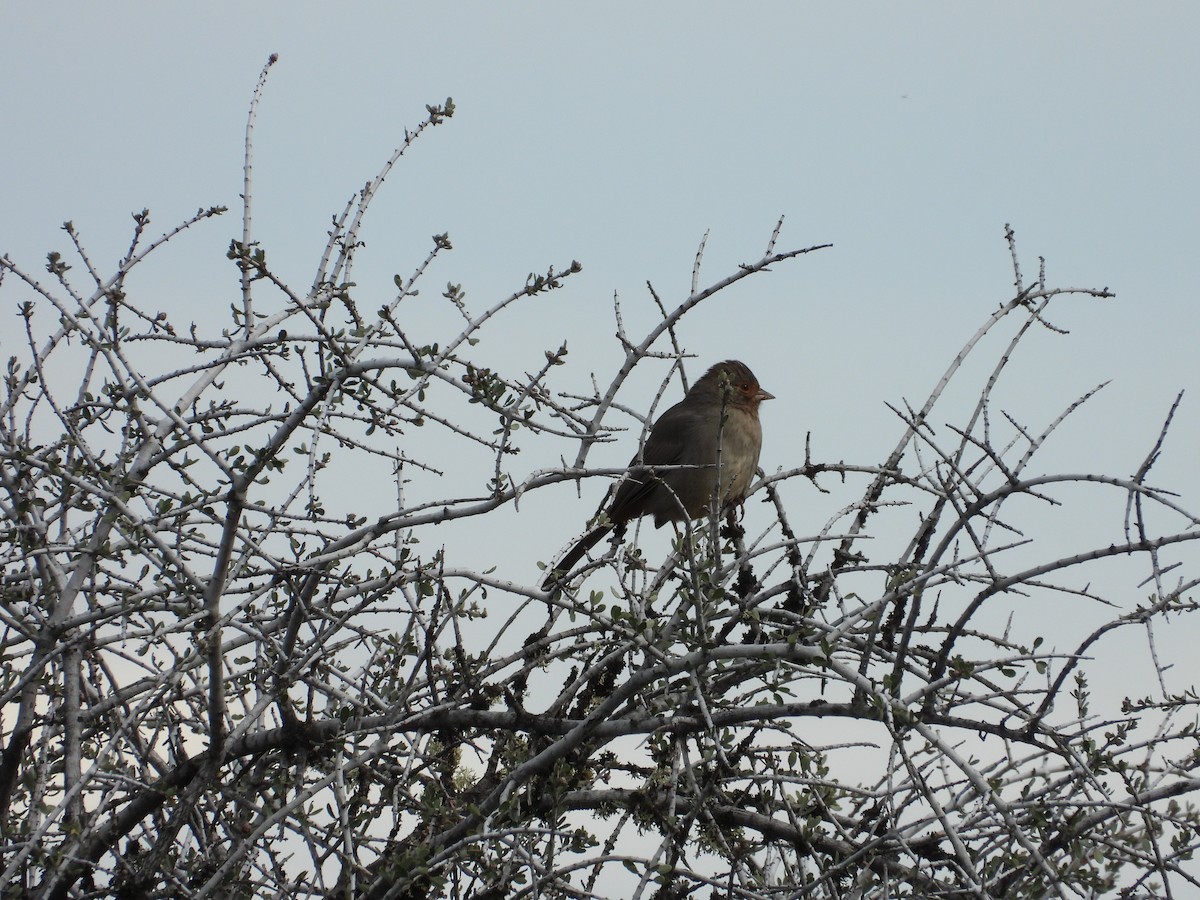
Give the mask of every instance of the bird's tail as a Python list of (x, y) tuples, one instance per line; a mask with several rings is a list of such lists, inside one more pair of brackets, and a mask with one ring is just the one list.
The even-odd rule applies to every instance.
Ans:
[(596, 545), (603, 537), (611, 531), (613, 526), (605, 523), (594, 528), (579, 539), (565, 555), (548, 570), (540, 586), (542, 590), (547, 591), (562, 584), (571, 571), (590, 549)]

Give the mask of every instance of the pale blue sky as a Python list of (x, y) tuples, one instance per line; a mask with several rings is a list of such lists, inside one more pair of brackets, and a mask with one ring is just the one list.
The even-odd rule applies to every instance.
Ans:
[[(692, 376), (718, 358), (743, 357), (778, 398), (764, 409), (766, 470), (800, 464), (807, 430), (817, 459), (877, 464), (895, 444), (900, 428), (883, 404), (921, 400), (965, 340), (1012, 289), (1003, 225), (1014, 224), (1028, 277), (1045, 255), (1052, 285), (1112, 287), (1116, 301), (1062, 300), (1050, 314), (1071, 336), (1034, 335), (1003, 398), (1006, 408), (1037, 430), (1078, 395), (1105, 379), (1114, 382), (1046, 452), (1045, 468), (1130, 474), (1146, 453), (1177, 390), (1189, 390), (1157, 479), (1196, 503), (1200, 449), (1200, 367), (1197, 362), (1200, 213), (1200, 6), (1191, 3), (655, 4), (121, 3), (6, 5), (0, 48), (3, 124), (0, 149), (0, 250), (36, 270), (47, 249), (67, 249), (59, 224), (71, 218), (101, 264), (111, 266), (129, 241), (129, 212), (149, 206), (158, 232), (204, 205), (229, 204), (231, 214), (186, 239), (141, 282), (174, 317), (213, 322), (234, 298), (235, 273), (222, 254), (237, 233), (244, 117), (259, 70), (272, 51), (281, 54), (264, 95), (256, 137), (256, 231), (276, 269), (302, 286), (309, 283), (331, 214), (377, 170), (427, 103), (453, 96), (459, 112), (403, 161), (369, 216), (357, 278), (362, 308), (373, 309), (426, 253), (429, 235), (448, 230), (455, 245), (426, 288), (461, 281), (478, 309), (519, 287), (528, 272), (581, 260), (585, 271), (569, 288), (516, 309), (492, 334), (491, 358), (516, 370), (536, 368), (543, 350), (567, 339), (579, 391), (618, 365), (610, 298), (619, 291), (632, 331), (654, 323), (644, 284), (650, 279), (669, 303), (686, 295), (697, 242), (710, 229), (705, 283), (760, 255), (778, 215), (787, 214), (781, 248), (832, 242), (834, 247), (747, 282), (687, 318), (681, 336), (698, 358)], [(603, 489), (592, 481), (579, 502), (565, 491), (515, 515), (494, 550), (506, 576), (524, 578), (581, 528)], [(826, 520), (825, 501), (799, 483), (792, 488), (799, 532), (812, 534)], [(519, 457), (517, 473), (551, 462), (564, 444)], [(596, 465), (625, 463), (633, 440), (592, 457)], [(0, 343), (20, 339), (13, 309), (0, 318)]]

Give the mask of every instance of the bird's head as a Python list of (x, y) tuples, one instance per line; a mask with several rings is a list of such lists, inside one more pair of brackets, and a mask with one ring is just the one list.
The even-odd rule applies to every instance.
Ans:
[(773, 395), (762, 388), (756, 377), (747, 365), (737, 360), (726, 360), (711, 367), (693, 387), (689, 393), (696, 393), (709, 396), (730, 404), (756, 413), (759, 406), (764, 400), (775, 399)]

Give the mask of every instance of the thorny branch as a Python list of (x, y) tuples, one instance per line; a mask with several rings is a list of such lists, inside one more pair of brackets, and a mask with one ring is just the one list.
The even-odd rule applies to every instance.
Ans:
[[(242, 282), (228, 322), (180, 323), (138, 301), (138, 274), (157, 248), (224, 210), (212, 208), (148, 242), (149, 213), (137, 213), (128, 252), (110, 277), (98, 271), (73, 225), (65, 226), (81, 279), (61, 253), (49, 254), (47, 283), (7, 256), (0, 260), (0, 288), (16, 301), (27, 344), (0, 375), (0, 503), (6, 533), (0, 584), (0, 879), (20, 896), (65, 898), (98, 892), (183, 897), (684, 896), (703, 887), (720, 895), (1030, 897), (1100, 894), (1132, 883), (1135, 897), (1196, 885), (1195, 687), (1166, 690), (1172, 659), (1152, 628), (1194, 629), (1198, 519), (1185, 499), (1148, 481), (1183, 406), (1178, 398), (1134, 476), (1039, 469), (1046, 437), (1070, 427), (1090, 391), (1040, 427), (996, 400), (1033, 333), (1065, 340), (1066, 298), (1110, 298), (1107, 290), (1065, 289), (1023, 281), (1014, 233), (1005, 233), (1017, 291), (971, 336), (923, 402), (894, 402), (900, 436), (893, 450), (853, 461), (822, 461), (807, 445), (760, 479), (743, 520), (684, 527), (665, 556), (631, 543), (583, 568), (570, 588), (547, 597), (531, 555), (527, 583), (504, 579), (444, 536), (458, 521), (489, 521), (524, 497), (622, 473), (586, 466), (589, 449), (627, 416), (644, 427), (685, 376), (687, 313), (732, 285), (829, 245), (780, 252), (781, 219), (760, 258), (703, 287), (700, 244), (688, 297), (672, 300), (647, 286), (660, 321), (633, 336), (614, 301), (624, 362), (608, 383), (578, 394), (566, 349), (493, 341), (496, 320), (525, 297), (570, 287), (581, 265), (542, 269), (478, 306), (453, 280), (440, 295), (456, 316), (452, 334), (431, 333), (404, 303), (450, 262), (451, 238), (439, 233), (381, 300), (349, 280), (367, 209), (397, 160), (455, 108), (433, 104), (378, 174), (336, 216), (310, 288), (297, 290), (269, 265), (267, 242), (252, 233), (252, 139), (262, 80), (247, 123), (242, 236), (228, 250)], [(1124, 531), (1095, 546), (1064, 548), (1036, 527), (1051, 514), (1067, 514), (1080, 489), (1125, 505)], [(1093, 693), (1090, 679), (1130, 626), (1147, 630), (1152, 684), (1122, 699)], [(990, 355), (989, 372), (965, 412), (946, 400), (968, 356)], [(662, 379), (650, 410), (618, 397), (638, 365)], [(521, 468), (517, 450), (551, 442), (571, 465)], [(1065, 633), (1045, 634), (1037, 609), (1054, 602), (1075, 611)]]

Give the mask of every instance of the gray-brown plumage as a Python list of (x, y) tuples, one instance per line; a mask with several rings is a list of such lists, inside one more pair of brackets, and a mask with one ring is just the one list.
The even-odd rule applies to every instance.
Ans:
[[(619, 484), (607, 510), (607, 521), (588, 532), (562, 557), (541, 583), (546, 591), (568, 574), (584, 555), (612, 529), (621, 537), (630, 521), (650, 514), (657, 528), (670, 521), (699, 518), (709, 513), (717, 486), (718, 453), (720, 473), (719, 507), (725, 509), (741, 503), (757, 469), (762, 440), (759, 405), (774, 396), (762, 389), (752, 371), (741, 361), (728, 360), (711, 367), (691, 388), (682, 401), (669, 408), (654, 424), (640, 456), (631, 461), (629, 474)], [(693, 466), (689, 468), (650, 472), (656, 466)]]

